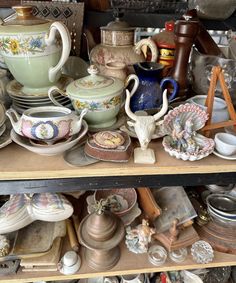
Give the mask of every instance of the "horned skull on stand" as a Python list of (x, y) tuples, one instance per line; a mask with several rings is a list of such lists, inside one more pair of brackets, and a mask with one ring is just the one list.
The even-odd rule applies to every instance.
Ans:
[(163, 95), (163, 102), (161, 110), (154, 115), (143, 116), (139, 116), (133, 113), (130, 109), (130, 102), (131, 96), (130, 92), (126, 88), (126, 94), (125, 109), (127, 116), (133, 121), (127, 121), (128, 125), (134, 128), (136, 134), (140, 144), (141, 148), (135, 148), (134, 153), (134, 163), (143, 163), (152, 164), (156, 162), (155, 155), (154, 151), (148, 147), (151, 140), (152, 136), (155, 132), (158, 121), (162, 116), (164, 116), (168, 108), (167, 90), (164, 90)]

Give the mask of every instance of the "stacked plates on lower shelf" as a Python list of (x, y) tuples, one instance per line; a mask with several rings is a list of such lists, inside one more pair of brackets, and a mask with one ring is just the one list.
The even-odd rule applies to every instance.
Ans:
[(10, 135), (11, 125), (8, 119), (6, 119), (5, 110), (6, 112), (3, 102), (0, 101), (0, 148), (2, 148), (6, 146), (12, 142)]
[(208, 211), (213, 220), (214, 221), (218, 223), (223, 225), (232, 226), (236, 227), (236, 198), (233, 197), (225, 194), (210, 194), (207, 198), (206, 200), (208, 209)]
[[(12, 108), (18, 112), (20, 114), (21, 114), (26, 110), (33, 107), (47, 106), (54, 105), (49, 98), (47, 93), (31, 94), (33, 95), (27, 94), (22, 92), (22, 85), (18, 82), (15, 80), (9, 82), (6, 88), (8, 93), (12, 100)], [(72, 109), (73, 109), (73, 107), (69, 98), (67, 97), (62, 96), (62, 95), (58, 93), (54, 95), (55, 100), (59, 102), (62, 106)], [(62, 90), (66, 88), (66, 87), (73, 79), (64, 75), (63, 75), (57, 84)]]

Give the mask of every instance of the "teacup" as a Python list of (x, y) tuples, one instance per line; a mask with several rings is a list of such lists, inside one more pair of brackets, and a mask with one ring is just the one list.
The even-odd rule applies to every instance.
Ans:
[(64, 274), (67, 275), (73, 274), (77, 272), (79, 269), (81, 265), (81, 261), (80, 257), (76, 254), (77, 253), (73, 251), (69, 251), (65, 253), (63, 257), (59, 263), (59, 271)]
[(31, 139), (45, 142), (51, 144), (55, 142), (64, 138), (68, 138), (73, 135), (79, 132), (81, 128), (82, 124), (82, 120), (83, 116), (87, 113), (87, 109), (83, 109), (79, 118), (73, 111), (65, 107), (47, 106), (42, 107), (37, 107), (28, 109), (24, 111), (22, 116), (20, 117), (18, 113), (13, 109), (7, 109), (6, 114), (10, 120), (14, 130), (19, 135), (27, 137)]
[(232, 155), (236, 153), (236, 136), (233, 135), (228, 133), (221, 132), (216, 134), (214, 139), (215, 141), (215, 147), (218, 152), (223, 155), (228, 156)]

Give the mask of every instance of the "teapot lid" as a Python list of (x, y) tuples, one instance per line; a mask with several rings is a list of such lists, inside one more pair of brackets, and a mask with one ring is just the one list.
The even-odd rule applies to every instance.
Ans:
[(44, 24), (49, 22), (49, 21), (36, 17), (33, 14), (33, 7), (31, 6), (13, 6), (12, 9), (16, 11), (15, 12), (6, 18), (2, 20), (1, 26), (28, 26)]
[(134, 31), (135, 29), (134, 27), (130, 27), (130, 26), (127, 22), (123, 21), (121, 21), (119, 17), (116, 17), (114, 21), (109, 22), (106, 26), (100, 27), (101, 30), (119, 31)]
[(124, 83), (121, 79), (100, 75), (98, 75), (98, 69), (95, 65), (91, 65), (88, 69), (88, 73), (91, 74), (87, 76), (76, 80), (72, 82), (67, 86), (66, 91), (69, 95), (70, 96), (78, 98), (79, 97), (84, 97), (82, 98), (90, 97), (88, 98), (97, 97), (105, 97), (105, 96), (119, 92), (124, 89)]

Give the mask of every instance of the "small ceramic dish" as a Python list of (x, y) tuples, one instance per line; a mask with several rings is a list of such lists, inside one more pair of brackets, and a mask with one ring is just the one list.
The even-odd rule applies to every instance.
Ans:
[(79, 269), (81, 265), (81, 260), (80, 258), (75, 251), (69, 251), (65, 253), (58, 265), (59, 272), (65, 275), (75, 274)]
[(199, 149), (196, 153), (192, 153), (179, 151), (172, 146), (172, 138), (169, 136), (164, 137), (162, 144), (164, 146), (164, 150), (170, 154), (172, 156), (176, 157), (177, 159), (181, 159), (185, 161), (194, 161), (199, 160), (206, 157), (211, 154), (214, 150), (214, 146), (215, 144), (213, 139), (207, 138), (199, 134), (194, 135), (194, 139), (196, 143), (199, 147)]
[(42, 155), (50, 156), (62, 154), (62, 153), (76, 145), (80, 140), (84, 137), (88, 130), (88, 125), (83, 119), (81, 131), (78, 133), (72, 136), (72, 140), (68, 142), (56, 144), (45, 146), (32, 145), (29, 140), (28, 138), (23, 137), (19, 135), (12, 129), (11, 132), (11, 137), (14, 142), (32, 152)]
[(236, 136), (228, 133), (221, 132), (216, 134), (214, 139), (215, 143), (215, 147), (218, 153), (225, 156), (231, 156), (236, 154)]
[(236, 154), (235, 154), (228, 156), (220, 154), (217, 150), (214, 150), (213, 153), (214, 155), (220, 158), (227, 160), (236, 160)]
[(123, 188), (119, 189), (115, 189), (97, 190), (95, 191), (94, 198), (95, 201), (99, 201), (101, 199), (106, 199), (114, 196), (117, 200), (118, 205), (114, 205), (117, 207), (119, 204), (119, 208), (117, 208), (111, 209), (112, 212), (119, 216), (123, 216), (133, 209), (137, 201), (137, 194), (135, 189), (133, 188)]

